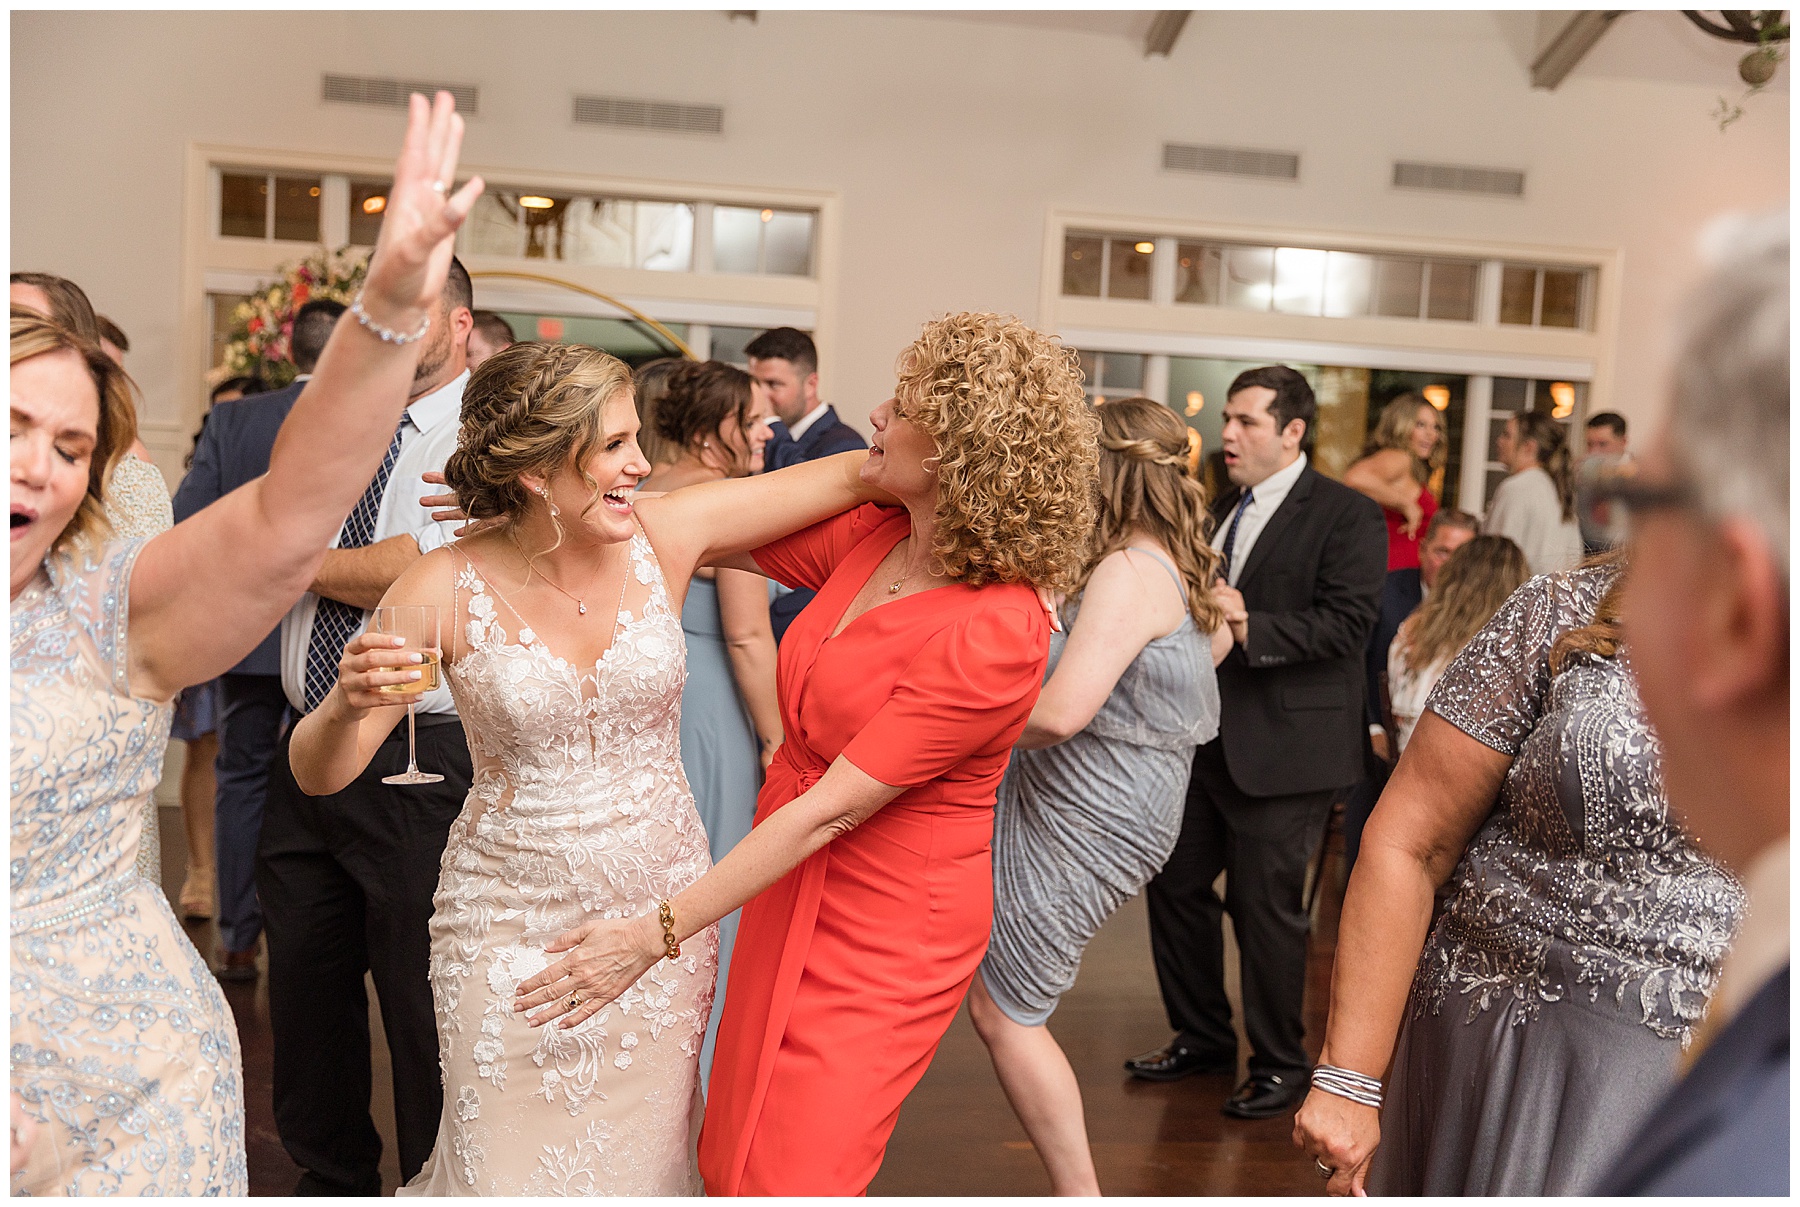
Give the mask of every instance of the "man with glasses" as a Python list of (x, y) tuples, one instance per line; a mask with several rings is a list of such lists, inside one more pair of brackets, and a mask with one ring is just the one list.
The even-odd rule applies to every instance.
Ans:
[(1789, 282), (1786, 212), (1736, 226), (1721, 264), (1692, 301), (1668, 419), (1637, 466), (1602, 466), (1586, 476), (1583, 509), (1631, 542), (1631, 563), (1622, 612), (1640, 695), (1662, 741), (1663, 774), (1670, 802), (1700, 846), (1733, 870), (1748, 890), (1749, 908), (1696, 1041), (1690, 1070), (1654, 1113), (1596, 1192), (1605, 1195), (1786, 1195), (1789, 1187), (1788, 696)]

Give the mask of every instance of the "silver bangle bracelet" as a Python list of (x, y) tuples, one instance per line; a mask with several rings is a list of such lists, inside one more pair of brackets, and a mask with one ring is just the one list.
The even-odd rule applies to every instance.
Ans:
[(386, 327), (373, 320), (364, 308), (362, 295), (360, 291), (349, 308), (350, 312), (356, 319), (358, 323), (385, 342), (400, 346), (417, 341), (425, 335), (430, 326), (431, 316), (428, 314), (417, 331), (410, 334), (402, 333)]
[(1383, 1087), (1379, 1080), (1354, 1071), (1327, 1065), (1319, 1065), (1313, 1071), (1311, 1079), (1313, 1087), (1360, 1104), (1380, 1109), (1383, 1103)]

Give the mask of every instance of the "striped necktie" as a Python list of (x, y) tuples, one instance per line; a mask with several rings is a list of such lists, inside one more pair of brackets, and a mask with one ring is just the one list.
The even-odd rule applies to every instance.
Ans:
[(1253, 490), (1246, 489), (1237, 508), (1234, 512), (1220, 551), (1223, 561), (1221, 576), (1229, 583), (1234, 550), (1239, 524), (1246, 510), (1253, 500)]
[[(339, 660), (348, 641), (363, 629), (367, 621), (367, 612), (330, 598), (320, 598), (308, 645), (303, 692), (304, 710), (309, 713), (323, 701), (337, 681)], [(340, 535), (338, 549), (364, 548), (372, 543), (382, 498), (401, 448), (410, 417), (403, 414), (386, 454), (374, 478), (346, 520)]]

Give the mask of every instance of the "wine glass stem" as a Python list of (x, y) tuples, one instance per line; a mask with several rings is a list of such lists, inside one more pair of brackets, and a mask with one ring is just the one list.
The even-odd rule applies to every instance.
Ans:
[(409, 700), (407, 706), (408, 740), (409, 759), (407, 771), (409, 775), (417, 773), (416, 756), (416, 733), (414, 715), (415, 707), (413, 701)]

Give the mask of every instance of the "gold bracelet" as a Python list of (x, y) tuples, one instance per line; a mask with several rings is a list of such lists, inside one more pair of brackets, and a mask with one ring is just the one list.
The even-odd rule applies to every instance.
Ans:
[(666, 900), (659, 903), (658, 914), (663, 930), (663, 937), (665, 945), (665, 957), (670, 960), (678, 959), (681, 953), (681, 948), (674, 935), (674, 920), (671, 904)]

